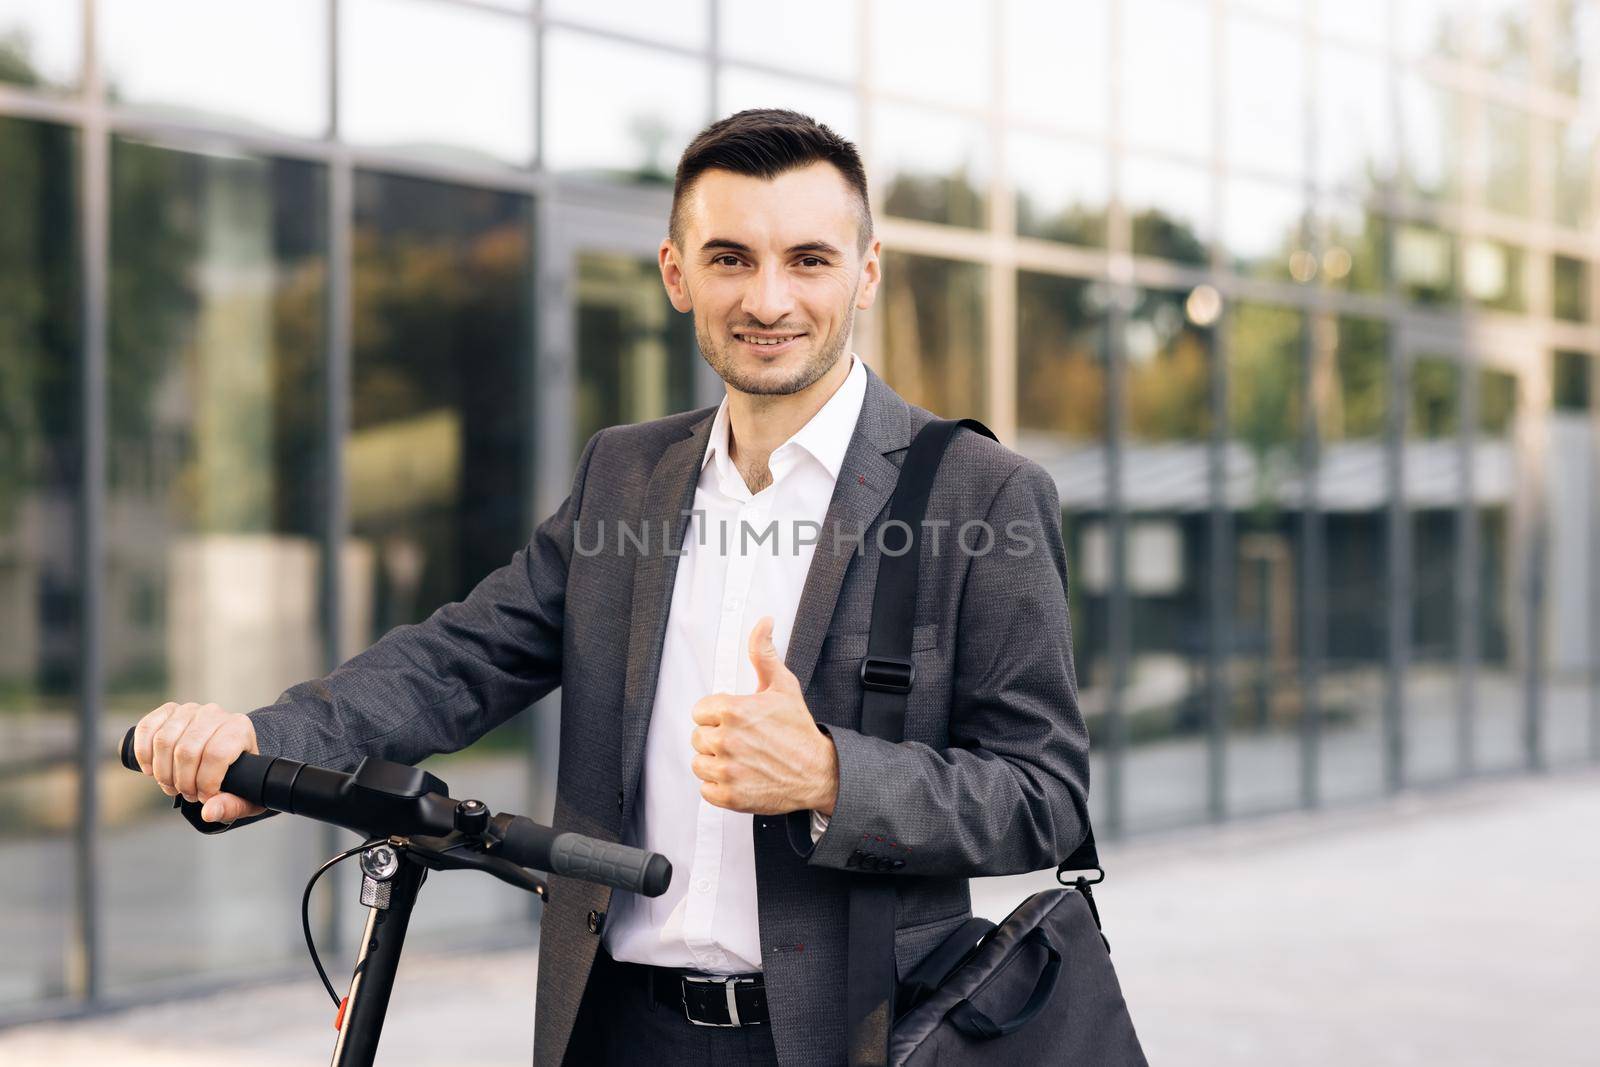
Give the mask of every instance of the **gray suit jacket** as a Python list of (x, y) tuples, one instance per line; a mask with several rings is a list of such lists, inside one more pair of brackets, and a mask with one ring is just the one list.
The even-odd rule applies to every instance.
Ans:
[[(1058, 493), (1042, 467), (977, 434), (957, 433), (931, 491), (928, 533), (923, 540), (913, 644), (916, 673), (900, 745), (861, 734), (859, 668), (866, 649), (879, 547), (876, 537), (913, 433), (934, 415), (904, 401), (869, 368), (866, 395), (804, 586), (786, 657), (818, 722), (828, 725), (839, 756), (839, 793), (831, 823), (813, 846), (805, 813), (753, 818), (761, 949), (775, 1044), (784, 1065), (844, 1062), (847, 894), (857, 868), (892, 870), (899, 887), (894, 951), (903, 974), (971, 914), (968, 878), (1052, 867), (1081, 841), (1086, 824), (1088, 738), (1077, 704)], [(298, 685), (254, 716), (261, 751), (348, 770), (366, 754), (407, 763), (459, 749), (559, 686), (563, 689), (555, 827), (617, 841), (634, 807), (678, 557), (661, 546), (681, 547), (714, 407), (598, 432), (581, 453), (570, 496), (508, 564), (487, 576), (464, 601), (443, 606), (421, 624), (399, 627), (325, 678)], [(553, 876), (542, 922), (535, 1030), (535, 1064), (562, 1062), (599, 939), (588, 916), (607, 911), (612, 890)], [(639, 532), (643, 519), (651, 539), (646, 550), (617, 551), (617, 525)], [(987, 555), (976, 527), (958, 548), (954, 533), (974, 518), (988, 521), (995, 539)]]

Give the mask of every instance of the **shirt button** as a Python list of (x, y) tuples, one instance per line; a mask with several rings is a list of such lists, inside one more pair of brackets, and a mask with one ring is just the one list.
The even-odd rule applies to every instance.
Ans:
[(695, 888), (698, 892), (705, 893), (709, 891), (710, 887), (709, 879), (701, 878), (694, 883)]

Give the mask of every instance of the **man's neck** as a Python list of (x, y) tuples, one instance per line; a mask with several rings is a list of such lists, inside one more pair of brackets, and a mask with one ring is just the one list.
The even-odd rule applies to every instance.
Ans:
[(754, 494), (771, 482), (768, 462), (771, 453), (807, 424), (828, 401), (848, 377), (853, 365), (853, 356), (847, 351), (828, 372), (804, 390), (787, 395), (761, 395), (744, 393), (728, 386), (729, 456)]

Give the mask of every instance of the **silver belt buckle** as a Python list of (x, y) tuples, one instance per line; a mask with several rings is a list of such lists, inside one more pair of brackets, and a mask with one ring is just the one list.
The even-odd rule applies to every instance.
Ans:
[(737, 1008), (736, 987), (741, 984), (754, 984), (755, 978), (721, 977), (702, 977), (683, 975), (682, 979), (685, 983), (692, 982), (707, 985), (723, 985), (725, 991), (727, 1007), (730, 1021), (726, 1023), (708, 1022), (694, 1019), (690, 1013), (687, 1003), (686, 986), (682, 987), (681, 998), (686, 1018), (694, 1025), (720, 1028), (735, 1027), (742, 1025)]

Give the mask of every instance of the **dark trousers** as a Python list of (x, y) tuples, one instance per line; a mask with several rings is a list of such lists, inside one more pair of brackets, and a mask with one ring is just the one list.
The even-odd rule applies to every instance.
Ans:
[(721, 1028), (694, 1025), (680, 1011), (654, 1001), (649, 992), (645, 968), (613, 961), (602, 946), (597, 953), (582, 1000), (565, 1062), (574, 1065), (657, 1065), (694, 1064), (706, 1067), (744, 1067), (748, 1065), (777, 1065), (777, 1058), (769, 1024)]

